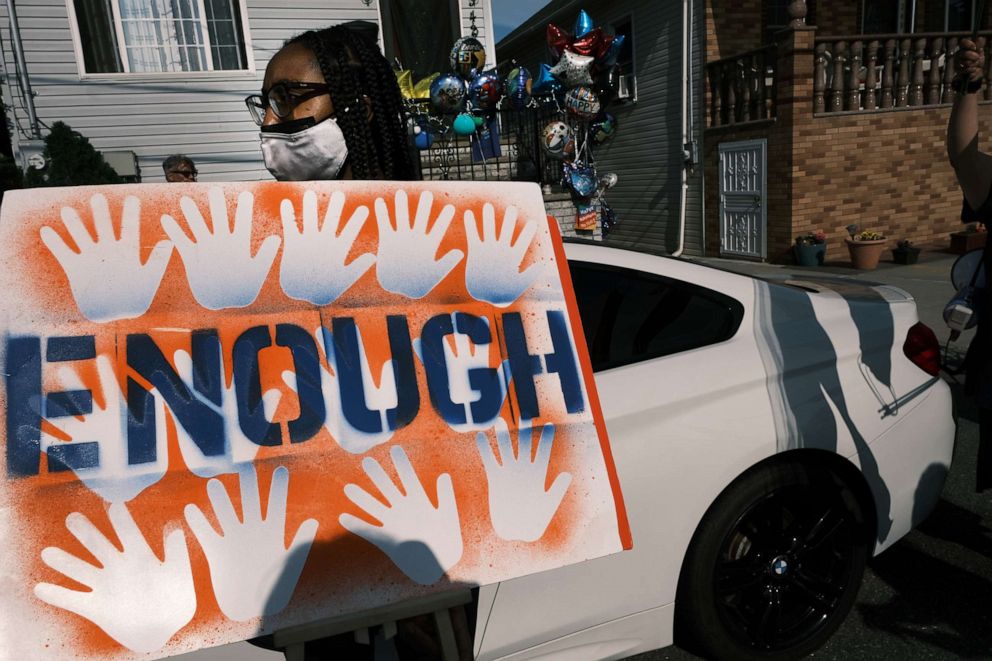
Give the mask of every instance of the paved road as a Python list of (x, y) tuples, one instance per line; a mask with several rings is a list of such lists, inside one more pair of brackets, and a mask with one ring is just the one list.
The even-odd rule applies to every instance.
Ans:
[[(981, 495), (974, 493), (975, 459), (978, 435), (975, 408), (954, 385), (959, 427), (950, 475), (937, 509), (922, 525), (871, 562), (853, 612), (826, 646), (809, 658), (841, 661), (895, 659), (910, 661), (929, 659), (992, 659), (992, 492)], [(917, 297), (921, 320), (933, 329), (942, 341), (948, 336), (940, 315), (945, 303), (954, 294), (947, 277), (954, 258), (943, 253), (923, 253), (920, 264), (908, 267), (883, 263), (877, 271), (862, 274), (845, 268), (808, 269), (749, 264), (743, 262), (721, 263), (722, 267), (754, 274), (793, 272), (801, 276), (828, 273), (899, 286)], [(628, 661), (690, 660), (699, 658), (676, 647), (630, 658)], [(952, 361), (958, 360), (970, 337), (964, 337), (948, 350)]]

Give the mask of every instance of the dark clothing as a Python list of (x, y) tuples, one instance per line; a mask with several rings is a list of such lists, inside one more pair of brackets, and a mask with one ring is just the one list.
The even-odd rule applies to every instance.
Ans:
[[(983, 257), (984, 268), (987, 280), (985, 288), (976, 292), (974, 301), (978, 322), (976, 333), (969, 347), (965, 360), (965, 392), (975, 398), (980, 408), (979, 422), (980, 432), (976, 480), (976, 491), (992, 489), (992, 298), (989, 294), (991, 282), (989, 277), (992, 272), (992, 241), (986, 241)], [(963, 203), (961, 220), (966, 223), (976, 222), (989, 223), (992, 219), (992, 190), (979, 210), (972, 209), (966, 199)]]
[(992, 488), (992, 409), (983, 407), (979, 411), (979, 446), (976, 465), (976, 491), (980, 492)]

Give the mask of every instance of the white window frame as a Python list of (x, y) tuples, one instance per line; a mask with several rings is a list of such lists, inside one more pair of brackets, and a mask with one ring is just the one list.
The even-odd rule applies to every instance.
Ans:
[[(111, 4), (119, 54), (124, 71), (108, 73), (90, 73), (85, 71), (85, 62), (73, 0), (65, 0), (72, 38), (78, 73), (80, 80), (115, 80), (126, 79), (131, 81), (148, 80), (203, 78), (254, 78), (257, 74), (247, 11), (246, 0), (237, 0), (237, 5), (240, 12), (243, 44), (247, 68), (241, 69), (193, 71), (139, 72), (130, 72), (123, 32), (123, 24), (120, 16), (118, 0), (112, 0)], [(205, 11), (201, 11), (200, 16), (201, 27), (204, 37), (205, 58), (209, 66), (213, 66)], [(201, 0), (200, 8), (204, 9)]]

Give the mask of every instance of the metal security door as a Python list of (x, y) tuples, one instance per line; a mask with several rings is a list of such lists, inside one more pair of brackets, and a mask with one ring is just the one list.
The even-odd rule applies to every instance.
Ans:
[(719, 146), (719, 174), (721, 254), (763, 259), (767, 256), (766, 239), (766, 164), (767, 141), (763, 139), (747, 141), (724, 143)]

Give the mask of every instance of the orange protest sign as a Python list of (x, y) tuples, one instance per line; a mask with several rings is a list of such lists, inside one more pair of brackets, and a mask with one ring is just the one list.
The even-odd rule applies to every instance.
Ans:
[(557, 228), (547, 220), (537, 185), (367, 182), (267, 183), (112, 186), (7, 192), (0, 218), (5, 373), (3, 478), (0, 482), (0, 651), (10, 659), (162, 657), (467, 585), (486, 584), (629, 549), (630, 538)]

